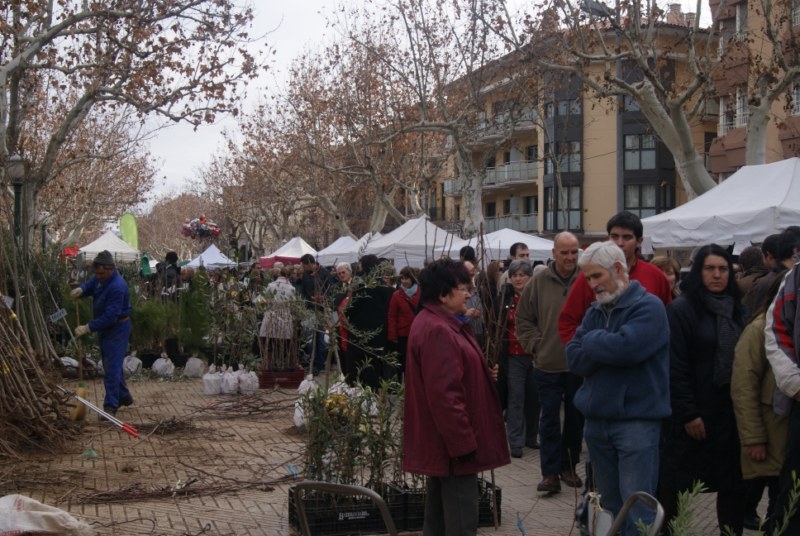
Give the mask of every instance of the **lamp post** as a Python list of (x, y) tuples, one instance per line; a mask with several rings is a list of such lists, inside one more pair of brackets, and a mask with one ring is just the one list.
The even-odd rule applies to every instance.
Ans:
[(14, 188), (14, 204), (13, 225), (14, 239), (18, 244), (21, 233), (21, 212), (22, 190), (25, 174), (25, 164), (22, 158), (19, 154), (14, 154), (8, 157), (6, 164), (6, 174), (9, 177)]

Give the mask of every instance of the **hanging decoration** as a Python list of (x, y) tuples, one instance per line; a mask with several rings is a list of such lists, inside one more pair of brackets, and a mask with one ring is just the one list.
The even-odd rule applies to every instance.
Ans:
[(182, 235), (193, 239), (208, 239), (217, 237), (220, 233), (221, 229), (215, 222), (207, 219), (205, 215), (203, 215), (198, 218), (187, 220), (182, 226), (181, 231)]

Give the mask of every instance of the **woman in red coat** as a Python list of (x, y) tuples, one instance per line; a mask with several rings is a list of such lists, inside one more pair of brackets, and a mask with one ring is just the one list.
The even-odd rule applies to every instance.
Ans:
[(425, 536), (443, 536), (476, 534), (478, 521), (478, 494), (477, 473), (508, 464), (510, 460), (500, 403), (495, 386), (496, 372), (490, 370), (465, 316), (470, 284), (470, 275), (463, 263), (443, 258), (428, 265), (419, 275), (422, 308), (413, 322), (409, 336), (405, 388), (403, 443), (404, 447), (403, 468), (407, 472), (429, 475), (423, 532)]
[(399, 276), (400, 286), (393, 294), (389, 303), (388, 316), (388, 342), (395, 344), (398, 354), (400, 379), (404, 375), (407, 350), (407, 342), (412, 323), (416, 315), (420, 297), (420, 291), (417, 279), (411, 267), (405, 267), (400, 270)]

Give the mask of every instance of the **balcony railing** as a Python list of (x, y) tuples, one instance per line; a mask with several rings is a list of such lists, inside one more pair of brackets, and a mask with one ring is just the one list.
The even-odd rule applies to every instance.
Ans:
[[(506, 111), (496, 113), (491, 121), (487, 120), (483, 116), (473, 131), (473, 136), (478, 139), (485, 139), (498, 138), (509, 130), (510, 113)], [(534, 125), (538, 118), (538, 112), (534, 109), (521, 112), (514, 123), (514, 129), (520, 129), (529, 128)]]
[(454, 179), (449, 179), (444, 181), (443, 186), (444, 184), (444, 190), (443, 192), (445, 196), (451, 196), (460, 195), (460, 191), (458, 191), (457, 186), (457, 181)]
[(484, 186), (492, 186), (520, 182), (529, 182), (537, 179), (538, 173), (538, 167), (537, 162), (518, 161), (516, 162), (510, 162), (506, 164), (492, 168), (488, 168)]
[(493, 232), (501, 229), (508, 228), (523, 232), (538, 232), (537, 216), (536, 212), (531, 214), (526, 214), (506, 215), (494, 217), (489, 217), (485, 218), (485, 228), (486, 232)]
[(800, 99), (795, 98), (793, 101), (792, 106), (791, 114), (795, 116), (800, 115)]
[(800, 6), (798, 6), (793, 8), (792, 13), (792, 23), (794, 27), (796, 27), (800, 26)]
[(726, 135), (735, 128), (735, 122), (733, 119), (729, 119), (718, 124), (718, 137), (722, 137)]
[(749, 112), (745, 112), (741, 113), (737, 113), (735, 120), (735, 124), (736, 128), (747, 126), (749, 119)]

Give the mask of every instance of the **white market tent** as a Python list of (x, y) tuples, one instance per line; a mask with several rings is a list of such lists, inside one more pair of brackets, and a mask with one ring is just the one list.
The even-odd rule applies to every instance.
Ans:
[[(526, 244), (530, 251), (530, 258), (532, 262), (537, 261), (545, 262), (552, 257), (553, 241), (548, 239), (514, 230), (509, 228), (505, 228), (484, 235), (483, 243), (486, 249), (486, 261), (507, 259), (511, 245), (518, 242)], [(458, 256), (459, 250), (464, 246), (469, 245), (473, 247), (479, 257), (483, 256), (482, 249), (477, 236), (466, 240), (457, 240), (446, 249), (439, 250), (441, 254), (446, 254), (454, 258)]]
[(454, 235), (440, 228), (429, 221), (426, 215), (407, 221), (396, 229), (368, 243), (362, 254), (373, 254), (377, 256), (393, 260), (395, 267), (399, 269), (406, 266), (417, 267), (422, 267), (426, 260), (432, 260), (436, 258), (436, 250), (446, 247), (458, 238)]
[(114, 258), (116, 262), (138, 262), (140, 252), (118, 237), (113, 232), (109, 230), (94, 241), (79, 249), (79, 257), (84, 262), (92, 262), (96, 255), (102, 251), (106, 250), (110, 252)]
[[(317, 253), (317, 261), (324, 266), (329, 266), (339, 262), (344, 262), (355, 263), (363, 255), (367, 245), (381, 237), (381, 233), (367, 233), (356, 241), (349, 237), (342, 237), (326, 248)], [(344, 238), (349, 239), (351, 243), (334, 248), (335, 245)]]
[(267, 256), (259, 258), (259, 263), (262, 268), (271, 268), (276, 261), (298, 263), (303, 255), (307, 254), (316, 255), (317, 251), (300, 237), (294, 237), (288, 241), (282, 246)]
[(767, 236), (800, 222), (800, 158), (796, 157), (773, 163), (743, 167), (713, 189), (674, 209), (642, 220), (645, 238), (655, 247), (691, 247), (714, 243), (723, 245), (748, 242), (759, 243)]
[(208, 270), (213, 270), (225, 268), (232, 268), (237, 266), (237, 263), (229, 258), (220, 251), (216, 245), (212, 244), (202, 253), (185, 265), (187, 267), (196, 269), (203, 265)]
[[(319, 264), (324, 266), (331, 265), (337, 262), (345, 261), (344, 254), (349, 250), (358, 242), (355, 239), (349, 236), (341, 236), (332, 243), (317, 253), (316, 258)], [(352, 262), (354, 261), (346, 260), (348, 262)]]

